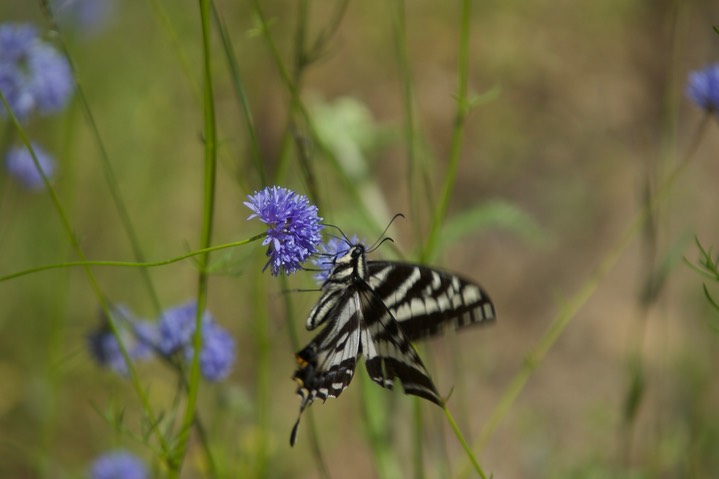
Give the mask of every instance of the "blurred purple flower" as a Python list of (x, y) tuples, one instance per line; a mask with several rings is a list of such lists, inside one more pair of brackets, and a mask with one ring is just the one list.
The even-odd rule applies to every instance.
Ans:
[[(167, 357), (179, 352), (187, 361), (191, 360), (194, 350), (192, 345), (196, 322), (197, 304), (194, 300), (184, 304), (167, 309), (162, 315), (157, 326), (156, 347), (159, 352)], [(224, 329), (215, 322), (209, 311), (205, 310), (202, 317), (202, 348), (200, 352), (200, 368), (203, 375), (208, 381), (217, 381), (225, 378), (231, 370), (235, 357), (235, 341)]]
[[(46, 115), (58, 112), (65, 108), (75, 87), (69, 62), (52, 45), (41, 40), (33, 26), (25, 24), (6, 23), (0, 25), (0, 88), (14, 114), (21, 120), (26, 120), (33, 111)], [(8, 114), (4, 106), (0, 111), (3, 118)]]
[(316, 257), (312, 258), (312, 262), (321, 270), (314, 275), (314, 279), (321, 284), (327, 280), (334, 266), (334, 263), (337, 258), (347, 253), (352, 245), (360, 243), (358, 236), (354, 235), (349, 239), (350, 245), (344, 238), (332, 237), (326, 242), (319, 245), (320, 252)]
[(52, 157), (47, 154), (43, 149), (33, 142), (31, 144), (41, 169), (38, 169), (29, 150), (24, 146), (13, 147), (6, 153), (6, 167), (9, 174), (15, 178), (28, 189), (33, 190), (40, 190), (44, 188), (45, 184), (40, 172), (41, 170), (50, 181), (53, 178), (55, 170), (55, 163)]
[[(225, 330), (215, 323), (208, 323), (203, 325), (203, 346), (199, 357), (201, 371), (204, 377), (210, 381), (219, 381), (226, 378), (229, 374), (235, 359), (235, 341)], [(188, 357), (191, 358), (191, 350), (188, 350)]]
[(249, 201), (243, 203), (254, 212), (249, 216), (248, 220), (257, 217), (268, 226), (267, 235), (262, 244), (269, 245), (267, 252), (269, 259), (264, 268), (271, 265), (271, 273), (276, 276), (283, 270), (285, 274), (289, 275), (301, 268), (301, 264), (316, 252), (316, 247), (321, 241), (320, 231), (322, 227), (317, 207), (311, 204), (306, 197), (285, 188), (274, 186), (248, 196)]
[(708, 111), (719, 112), (719, 63), (707, 66), (701, 70), (691, 72), (688, 77), (688, 82), (686, 90), (687, 96), (698, 106), (703, 109)]
[[(125, 377), (128, 373), (128, 366), (120, 350), (120, 346), (110, 327), (108, 318), (103, 314), (101, 318), (102, 322), (98, 330), (92, 332), (88, 337), (88, 345), (92, 356), (100, 365), (108, 368)], [(143, 329), (147, 327), (147, 323), (136, 320), (128, 308), (123, 305), (116, 305), (110, 310), (122, 341), (131, 360), (141, 360), (148, 359), (152, 354), (152, 347), (136, 334), (136, 328)]]
[(134, 455), (126, 451), (119, 450), (103, 454), (93, 462), (90, 468), (90, 479), (146, 479), (150, 477), (146, 466), (143, 461)]
[(51, 8), (58, 21), (63, 25), (71, 28), (75, 28), (89, 34), (95, 34), (104, 29), (108, 22), (112, 17), (115, 11), (116, 2), (113, 0), (51, 0)]

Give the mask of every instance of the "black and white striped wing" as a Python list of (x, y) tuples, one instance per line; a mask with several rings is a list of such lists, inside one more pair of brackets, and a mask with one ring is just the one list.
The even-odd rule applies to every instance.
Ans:
[(358, 296), (354, 294), (348, 294), (336, 307), (336, 314), (332, 315), (331, 321), (308, 345), (296, 354), (296, 359), (300, 368), (294, 373), (294, 379), (299, 383), (298, 392), (303, 398), (303, 408), (318, 397), (325, 400), (329, 397), (337, 397), (349, 385), (354, 373), (357, 357), (360, 351), (360, 314)]
[[(360, 306), (358, 296), (350, 291), (338, 300), (329, 317), (329, 322), (319, 334), (304, 348), (296, 354), (298, 366), (293, 378), (298, 384), (297, 393), (301, 398), (300, 413), (317, 398), (324, 400), (330, 397), (338, 397), (351, 381), (354, 373), (358, 356), (360, 352)], [(291, 434), (291, 445), (295, 442), (297, 429), (299, 422), (299, 417)]]
[(367, 264), (370, 286), (395, 317), (407, 338), (412, 341), (431, 337), (442, 333), (447, 329), (464, 327), (475, 324), (487, 324), (495, 320), (495, 309), (489, 297), (484, 290), (474, 283), (454, 274), (421, 265), (407, 263), (384, 261), (369, 261)]
[(361, 325), (361, 338), (360, 345), (368, 374), (373, 381), (386, 388), (393, 389), (395, 380), (399, 380), (406, 394), (416, 395), (440, 405), (442, 401), (428, 373), (419, 356), (389, 310), (378, 296), (367, 285), (359, 288), (360, 308), (362, 316)]

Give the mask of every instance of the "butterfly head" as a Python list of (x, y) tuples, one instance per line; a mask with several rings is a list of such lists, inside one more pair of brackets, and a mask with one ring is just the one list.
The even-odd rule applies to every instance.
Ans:
[(348, 251), (342, 255), (335, 258), (330, 278), (339, 281), (346, 281), (348, 277), (354, 279), (365, 279), (366, 275), (366, 262), (365, 255), (366, 249), (364, 245), (360, 243), (356, 243), (351, 245)]

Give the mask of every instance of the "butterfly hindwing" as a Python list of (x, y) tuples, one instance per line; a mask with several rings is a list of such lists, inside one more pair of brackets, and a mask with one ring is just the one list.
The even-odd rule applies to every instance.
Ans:
[(367, 287), (359, 290), (361, 309), (363, 315), (361, 341), (361, 348), (368, 374), (373, 381), (386, 388), (393, 389), (395, 380), (399, 380), (406, 394), (416, 395), (440, 405), (442, 401), (421, 359), (389, 310), (375, 293)]
[[(338, 397), (349, 384), (354, 374), (357, 360), (360, 350), (360, 313), (358, 297), (353, 294), (346, 294), (336, 305), (329, 315), (329, 321), (323, 330), (304, 348), (296, 354), (298, 366), (293, 378), (298, 384), (297, 393), (302, 398), (300, 414), (317, 398), (324, 400), (330, 397)], [(299, 416), (292, 431), (290, 443), (294, 446), (299, 420)]]

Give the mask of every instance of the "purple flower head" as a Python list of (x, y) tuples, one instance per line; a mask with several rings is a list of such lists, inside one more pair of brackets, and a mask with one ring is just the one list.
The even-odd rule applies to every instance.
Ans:
[[(0, 88), (14, 114), (21, 120), (26, 119), (35, 110), (44, 115), (55, 113), (65, 108), (74, 88), (74, 83), (70, 66), (66, 59), (51, 45), (40, 39), (35, 28), (29, 25), (6, 23), (0, 25)], [(6, 116), (8, 111), (3, 107), (0, 111), (1, 116)]]
[[(166, 309), (161, 316), (159, 322), (158, 327), (157, 348), (164, 355), (169, 356), (178, 351), (183, 350), (191, 346), (193, 334), (195, 330), (197, 307), (196, 301), (190, 301), (181, 305)], [(213, 321), (211, 314), (207, 311), (203, 313), (202, 324)]]
[[(128, 366), (121, 352), (119, 344), (110, 327), (108, 318), (103, 313), (101, 327), (88, 335), (88, 345), (92, 356), (100, 365), (108, 368), (125, 377), (128, 373)], [(112, 307), (111, 313), (120, 336), (121, 340), (125, 347), (129, 357), (133, 360), (143, 360), (149, 358), (152, 353), (152, 348), (135, 333), (135, 328), (144, 323), (137, 321), (127, 307), (119, 304)]]
[[(158, 325), (156, 338), (154, 343), (159, 351), (167, 357), (177, 353), (181, 354), (186, 360), (191, 361), (194, 351), (192, 343), (196, 322), (197, 304), (194, 300), (166, 310), (161, 317)], [(200, 368), (203, 375), (207, 380), (216, 381), (223, 379), (228, 375), (234, 362), (235, 354), (235, 343), (233, 338), (220, 326), (216, 323), (209, 311), (204, 311), (202, 319), (202, 348), (200, 352)]]
[(149, 474), (147, 468), (143, 461), (134, 455), (125, 451), (120, 450), (111, 452), (102, 455), (93, 462), (90, 468), (89, 475), (90, 479), (149, 479)]
[(316, 252), (316, 247), (321, 241), (320, 231), (322, 227), (317, 207), (311, 204), (306, 197), (285, 188), (274, 186), (248, 196), (249, 201), (243, 203), (254, 212), (247, 219), (258, 218), (268, 226), (267, 235), (262, 245), (269, 245), (267, 252), (269, 259), (265, 267), (270, 266), (272, 274), (276, 276), (282, 271), (288, 275), (301, 268), (301, 264)]
[(707, 66), (701, 70), (695, 71), (689, 74), (686, 92), (687, 96), (698, 106), (708, 111), (719, 112), (719, 63)]
[(38, 169), (29, 150), (24, 146), (13, 147), (6, 153), (6, 166), (8, 173), (19, 181), (22, 185), (31, 190), (39, 190), (43, 189), (45, 185), (40, 170), (43, 172), (48, 179), (52, 179), (55, 171), (55, 163), (52, 157), (48, 155), (45, 151), (33, 142), (32, 147), (41, 168)]
[(0, 54), (0, 62), (19, 61), (22, 57), (38, 39), (38, 33), (36, 28), (29, 24), (23, 24), (8, 23), (0, 25)]
[(328, 278), (334, 266), (335, 261), (338, 257), (342, 256), (348, 252), (352, 245), (361, 243), (355, 234), (349, 240), (349, 245), (344, 238), (332, 237), (326, 242), (320, 245), (320, 252), (316, 257), (312, 258), (312, 262), (321, 270), (314, 275), (314, 279), (322, 285)]

